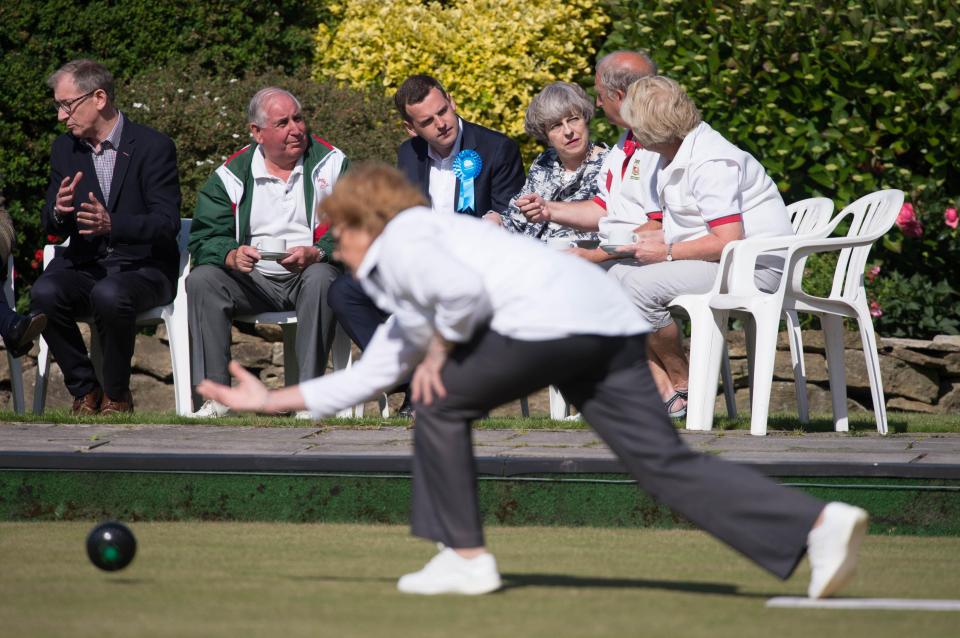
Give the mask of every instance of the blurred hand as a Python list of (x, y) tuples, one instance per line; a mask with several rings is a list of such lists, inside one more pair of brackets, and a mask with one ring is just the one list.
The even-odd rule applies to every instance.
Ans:
[(485, 221), (492, 223), (496, 225), (502, 225), (502, 216), (498, 212), (494, 211), (490, 211), (481, 218)]
[(410, 383), (413, 401), (428, 405), (432, 404), (434, 397), (441, 399), (447, 395), (441, 379), (441, 372), (452, 344), (435, 335), (430, 343), (425, 357), (415, 370)]
[(566, 252), (575, 255), (593, 263), (599, 263), (617, 258), (617, 257), (609, 254), (600, 248), (588, 249), (577, 247), (573, 247), (565, 251)]
[(230, 361), (229, 370), (232, 376), (238, 380), (238, 384), (233, 387), (221, 384), (208, 380), (204, 380), (196, 387), (197, 393), (206, 399), (211, 399), (219, 402), (236, 411), (247, 412), (264, 412), (270, 392), (260, 380), (235, 361)]

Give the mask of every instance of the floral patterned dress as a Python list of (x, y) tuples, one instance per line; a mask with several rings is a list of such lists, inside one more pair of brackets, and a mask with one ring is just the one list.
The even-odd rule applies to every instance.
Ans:
[(573, 172), (565, 170), (554, 149), (550, 148), (538, 156), (532, 164), (523, 187), (519, 193), (512, 198), (507, 209), (501, 213), (502, 227), (508, 231), (524, 234), (543, 241), (554, 238), (577, 240), (598, 240), (597, 232), (581, 231), (552, 222), (529, 222), (516, 206), (516, 199), (534, 192), (549, 201), (576, 201), (593, 199), (597, 192), (597, 177), (607, 151), (605, 147), (590, 143), (585, 161)]

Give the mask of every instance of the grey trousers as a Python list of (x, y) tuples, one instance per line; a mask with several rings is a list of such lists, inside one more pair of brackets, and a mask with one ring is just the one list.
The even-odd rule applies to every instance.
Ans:
[(625, 337), (579, 336), (543, 342), (518, 341), (487, 330), (467, 344), (454, 348), (441, 374), (448, 395), (429, 406), (415, 403), (412, 534), (458, 548), (483, 546), (484, 540), (476, 491), (476, 474), (471, 441), (471, 422), (493, 408), (551, 384), (556, 385), (619, 458), (641, 487), (662, 503), (780, 578), (788, 578), (806, 551), (806, 537), (825, 504), (807, 494), (782, 486), (748, 467), (692, 451), (682, 441), (667, 415), (647, 367), (644, 336)]
[(201, 265), (191, 271), (186, 282), (189, 307), (189, 327), (191, 338), (191, 378), (194, 386), (204, 379), (230, 385), (230, 377), (227, 366), (230, 359), (231, 329), (233, 316), (272, 311), (295, 310), (297, 315), (296, 351), (301, 381), (323, 375), (334, 336), (335, 318), (327, 303), (327, 290), (340, 271), (326, 262), (310, 265), (302, 274), (281, 278), (269, 278), (256, 271), (245, 273), (209, 265)]
[[(720, 263), (695, 260), (681, 260), (642, 265), (632, 260), (623, 260), (609, 268), (608, 275), (618, 281), (624, 291), (637, 308), (641, 316), (657, 331), (673, 322), (668, 306), (673, 299), (682, 294), (702, 294), (710, 291), (716, 278)], [(761, 291), (770, 292), (777, 289), (783, 270), (761, 266), (754, 270), (754, 282)]]

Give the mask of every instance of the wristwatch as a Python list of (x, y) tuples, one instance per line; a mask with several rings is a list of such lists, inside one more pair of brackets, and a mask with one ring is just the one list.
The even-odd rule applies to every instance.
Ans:
[(667, 251), (665, 260), (668, 262), (672, 262), (673, 261), (672, 250), (672, 244), (668, 243), (667, 246)]

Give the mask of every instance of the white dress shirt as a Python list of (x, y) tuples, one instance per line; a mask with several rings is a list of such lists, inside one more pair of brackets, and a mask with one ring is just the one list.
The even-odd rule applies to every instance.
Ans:
[(617, 283), (605, 275), (604, 271), (577, 257), (550, 249), (532, 238), (508, 233), (493, 225), (468, 216), (441, 218), (422, 206), (398, 214), (371, 245), (355, 276), (379, 308), (393, 315), (377, 330), (359, 362), (349, 369), (307, 381), (300, 385), (308, 410), (318, 418), (373, 397), (409, 377), (421, 360), (434, 332), (451, 342), (465, 343), (485, 324), (500, 335), (524, 341), (546, 341), (577, 335), (627, 336), (651, 331)]
[[(266, 237), (281, 238), (286, 241), (287, 251), (296, 246), (313, 246), (311, 229), (307, 219), (304, 189), (303, 158), (300, 159), (285, 182), (267, 171), (261, 147), (257, 147), (251, 162), (251, 174), (254, 179), (250, 218), (251, 246), (257, 247), (258, 238)], [(254, 267), (264, 275), (273, 277), (290, 275), (289, 271), (273, 260), (260, 260)]]
[(433, 212), (452, 213), (456, 212), (456, 177), (453, 172), (453, 161), (461, 149), (463, 130), (463, 122), (458, 117), (458, 134), (450, 153), (442, 159), (428, 144), (428, 156), (430, 160), (429, 191)]

